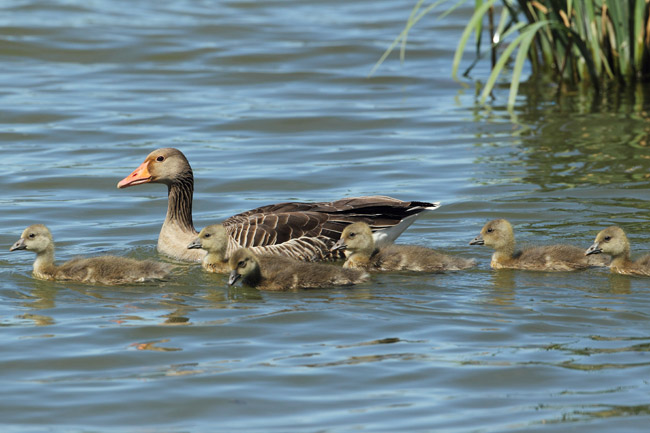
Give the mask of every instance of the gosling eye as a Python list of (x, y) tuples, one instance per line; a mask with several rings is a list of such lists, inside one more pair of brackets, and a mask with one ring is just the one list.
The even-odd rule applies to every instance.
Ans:
[(353, 232), (349, 234), (349, 238), (354, 238), (356, 235), (357, 234)]
[(605, 242), (609, 242), (611, 240), (611, 236), (606, 236), (604, 239)]
[(29, 236), (29, 238), (35, 238), (35, 234), (34, 233), (30, 233)]
[(160, 157), (159, 155), (156, 159), (156, 161), (160, 162), (164, 161), (165, 157), (161, 155)]
[(210, 238), (211, 234), (207, 233), (205, 235), (204, 233), (204, 238)]
[(492, 228), (488, 228), (486, 232), (489, 233), (491, 233), (495, 230)]
[(238, 262), (238, 266), (239, 268), (243, 268), (244, 267), (246, 263), (245, 264), (245, 260), (242, 260)]

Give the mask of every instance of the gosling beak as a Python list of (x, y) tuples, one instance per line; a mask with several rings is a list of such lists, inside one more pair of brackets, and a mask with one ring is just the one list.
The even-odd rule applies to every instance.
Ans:
[(12, 245), (9, 250), (11, 253), (11, 251), (20, 250), (25, 250), (27, 246), (26, 245), (25, 240), (22, 238), (21, 238)]
[(585, 252), (585, 256), (602, 253), (602, 249), (600, 247), (598, 242), (596, 242), (588, 248)]
[(480, 234), (473, 239), (473, 240), (469, 242), (469, 245), (484, 245), (484, 240), (481, 234)]
[(347, 247), (343, 239), (339, 239), (330, 249), (331, 252), (345, 250)]
[(187, 249), (201, 249), (202, 247), (201, 243), (200, 238), (197, 237), (197, 238), (193, 240), (189, 245), (188, 243)]
[(229, 279), (228, 283), (231, 287), (233, 285), (240, 279), (241, 275), (237, 273), (237, 271), (236, 270), (232, 270), (229, 276)]
[(145, 183), (151, 182), (152, 177), (148, 170), (149, 161), (145, 161), (128, 176), (123, 179), (117, 184), (117, 188), (124, 188)]

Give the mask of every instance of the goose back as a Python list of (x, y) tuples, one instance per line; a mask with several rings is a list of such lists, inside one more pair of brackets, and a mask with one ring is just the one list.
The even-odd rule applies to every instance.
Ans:
[(170, 274), (170, 266), (166, 264), (149, 260), (139, 260), (115, 256), (99, 256), (90, 258), (75, 258), (57, 267), (53, 279), (77, 281), (87, 283), (112, 285), (133, 283), (165, 279)]
[(581, 248), (569, 245), (557, 244), (546, 246), (533, 246), (514, 253), (511, 260), (500, 260), (492, 262), (492, 267), (496, 269), (514, 267), (520, 269), (535, 270), (558, 271), (571, 271), (585, 269), (594, 266), (605, 266), (606, 261), (602, 257), (597, 259), (585, 257), (584, 252)]

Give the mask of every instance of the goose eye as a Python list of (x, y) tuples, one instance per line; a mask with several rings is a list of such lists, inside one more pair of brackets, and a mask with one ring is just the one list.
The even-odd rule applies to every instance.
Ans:
[(35, 236), (35, 234), (34, 233), (30, 233), (29, 236), (29, 238), (34, 238)]
[(604, 239), (605, 242), (607, 242), (611, 240), (611, 236), (606, 236)]
[(238, 267), (240, 267), (241, 268), (245, 266), (245, 262), (246, 261), (242, 260), (238, 262)]
[(492, 228), (488, 228), (487, 231), (487, 233), (491, 233), (495, 230)]
[(210, 238), (211, 234), (207, 233), (204, 235), (204, 238)]
[(164, 161), (165, 157), (161, 155), (160, 157), (159, 155), (156, 159), (156, 161), (160, 162)]
[(354, 233), (350, 233), (349, 236), (350, 238), (354, 238), (356, 235), (356, 233), (352, 232)]

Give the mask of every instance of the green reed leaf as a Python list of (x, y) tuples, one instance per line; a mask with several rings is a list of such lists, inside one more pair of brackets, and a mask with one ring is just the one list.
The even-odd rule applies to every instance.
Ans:
[(480, 28), (480, 24), (484, 18), (488, 9), (493, 6), (496, 0), (489, 0), (482, 4), (479, 8), (475, 10), (464, 30), (459, 41), (452, 63), (452, 78), (458, 81), (458, 77), (457, 74), (461, 59), (469, 38), (471, 34), (475, 29)]

